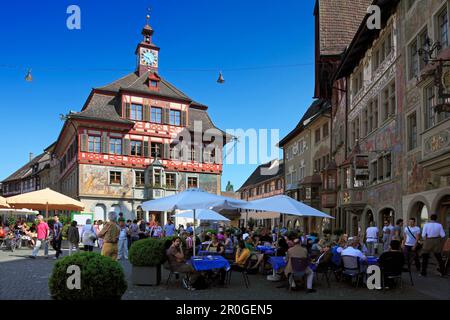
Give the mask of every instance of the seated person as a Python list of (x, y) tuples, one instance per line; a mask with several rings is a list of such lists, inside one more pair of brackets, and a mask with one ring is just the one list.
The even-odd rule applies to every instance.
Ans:
[(223, 232), (219, 232), (217, 235), (217, 237), (218, 241), (223, 242), (225, 237), (224, 238), (224, 234)]
[(357, 257), (360, 259), (361, 267), (362, 271), (366, 269), (367, 265), (366, 266), (367, 258), (358, 248), (360, 244), (358, 239), (349, 238), (349, 244), (341, 253), (341, 257), (344, 256), (350, 256)]
[(280, 237), (279, 241), (278, 242), (278, 246), (276, 254), (276, 256), (285, 256), (289, 248), (289, 247), (284, 237)]
[(254, 263), (250, 269), (256, 269), (261, 265), (264, 260), (264, 254), (256, 252), (255, 250), (254, 243), (252, 237), (248, 236), (245, 241), (245, 245), (247, 249), (251, 252), (256, 259), (257, 260), (255, 264)]
[(191, 285), (195, 280), (194, 279), (195, 275), (195, 271), (192, 265), (186, 263), (185, 257), (182, 249), (181, 240), (179, 237), (174, 237), (171, 246), (167, 249), (166, 253), (171, 270), (175, 272), (184, 273), (185, 277), (182, 279), (183, 285), (188, 291), (193, 289)]
[(316, 270), (327, 270), (328, 268), (332, 266), (332, 262), (333, 254), (331, 250), (331, 246), (328, 244), (324, 244), (322, 248), (320, 256), (313, 262), (316, 264)]
[(212, 239), (208, 246), (207, 245), (206, 251), (217, 253), (221, 255), (223, 255), (225, 251), (224, 245), (221, 243), (219, 241), (216, 235), (214, 234), (212, 234), (211, 239)]
[[(289, 285), (293, 288), (297, 287), (294, 280), (292, 276), (293, 268), (291, 264), (291, 258), (307, 258), (308, 254), (307, 249), (301, 246), (300, 239), (294, 239), (294, 246), (288, 250), (287, 255), (287, 260), (288, 262), (284, 271), (286, 276), (289, 280)], [(305, 271), (307, 278), (307, 293), (311, 293), (316, 291), (312, 287), (313, 283), (314, 273), (310, 267), (308, 266)]]
[(314, 251), (319, 251), (319, 252), (323, 249), (325, 241), (324, 239), (319, 240), (317, 239), (316, 239), (313, 244), (311, 250)]
[[(401, 250), (401, 244), (399, 240), (392, 240), (390, 243), (390, 247), (389, 251), (383, 252), (379, 258), (379, 265), (381, 269), (384, 276), (394, 276), (401, 275), (402, 270), (405, 262), (405, 258), (403, 253)], [(389, 287), (393, 286), (393, 279), (385, 279), (385, 284)]]
[(251, 251), (247, 248), (246, 248), (244, 240), (240, 240), (238, 244), (238, 246), (235, 257), (235, 262), (232, 266), (232, 269), (240, 271), (244, 268), (247, 261), (251, 254)]
[(265, 228), (261, 233), (260, 239), (259, 239), (262, 245), (269, 243), (271, 244), (273, 239), (272, 240), (272, 236), (269, 235), (267, 230)]

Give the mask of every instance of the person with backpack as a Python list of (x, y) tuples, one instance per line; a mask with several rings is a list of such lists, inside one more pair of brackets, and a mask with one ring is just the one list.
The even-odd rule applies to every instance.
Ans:
[(53, 232), (52, 248), (56, 251), (56, 254), (54, 258), (55, 260), (59, 258), (59, 256), (63, 253), (61, 249), (62, 241), (62, 230), (63, 226), (61, 222), (59, 220), (59, 216), (56, 214), (54, 215)]
[(86, 225), (84, 225), (82, 229), (81, 236), (84, 247), (84, 251), (88, 251), (92, 253), (94, 245), (95, 241), (97, 238), (94, 228), (92, 224), (91, 219), (87, 219), (86, 221)]

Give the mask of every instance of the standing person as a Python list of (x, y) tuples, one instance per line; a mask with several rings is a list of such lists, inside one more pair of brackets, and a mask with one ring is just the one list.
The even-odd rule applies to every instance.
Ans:
[(394, 228), (393, 229), (393, 233), (392, 240), (396, 240), (400, 241), (400, 244), (403, 240), (403, 219), (398, 219)]
[(146, 223), (144, 219), (140, 219), (138, 223), (139, 231), (139, 239), (143, 239), (146, 238)]
[(180, 237), (185, 231), (184, 225), (180, 224), (179, 223), (178, 233)]
[(409, 267), (411, 263), (411, 256), (413, 256), (416, 268), (419, 273), (421, 268), (420, 261), (418, 251), (420, 232), (420, 227), (416, 226), (416, 220), (413, 216), (409, 220), (409, 225), (405, 227), (404, 232), (405, 236), (403, 240), (402, 246), (404, 249), (404, 253), (406, 257), (406, 261)]
[(374, 225), (373, 221), (369, 221), (369, 226), (366, 230), (365, 236), (366, 238), (366, 244), (368, 251), (368, 255), (370, 256), (374, 256), (375, 254), (375, 248), (377, 244), (378, 240), (378, 232), (379, 232), (378, 228)]
[(391, 224), (386, 220), (384, 222), (384, 226), (382, 230), (383, 232), (383, 236), (382, 240), (383, 244), (383, 252), (388, 251), (389, 249), (390, 242), (392, 237), (392, 233), (391, 233), (393, 228)]
[(77, 253), (79, 252), (79, 248), (80, 236), (79, 231), (77, 225), (77, 221), (72, 221), (70, 226), (68, 230), (68, 234), (69, 250), (69, 257), (72, 253), (72, 251), (74, 248)]
[(97, 224), (96, 235), (97, 239), (98, 247), (101, 249), (103, 245), (103, 239), (99, 238), (98, 235), (101, 231), (103, 228), (104, 223), (103, 222), (102, 220), (98, 220)]
[(430, 221), (424, 225), (422, 233), (422, 237), (424, 241), (422, 252), (422, 268), (421, 275), (426, 277), (429, 257), (430, 253), (433, 253), (439, 265), (439, 271), (443, 277), (445, 275), (444, 264), (441, 253), (442, 247), (442, 242), (445, 237), (445, 232), (442, 225), (437, 222), (437, 215), (433, 213), (430, 217)]
[(186, 232), (190, 233), (188, 234), (193, 233), (193, 229), (190, 223), (187, 223), (186, 230)]
[(84, 225), (82, 229), (81, 236), (84, 247), (84, 251), (88, 251), (91, 252), (93, 251), (94, 243), (97, 237), (95, 233), (94, 228), (92, 224), (91, 219), (87, 219), (86, 221), (86, 225)]
[(128, 261), (128, 245), (127, 236), (129, 232), (129, 230), (125, 223), (125, 219), (119, 219), (119, 227), (120, 229), (118, 243), (118, 256), (117, 260), (122, 260), (120, 259), (124, 258)]
[(38, 213), (37, 217), (38, 223), (36, 228), (37, 230), (37, 238), (35, 246), (33, 250), (32, 255), (29, 256), (30, 258), (35, 259), (42, 245), (44, 245), (44, 254), (47, 259), (48, 259), (48, 245), (47, 240), (49, 236), (50, 232), (49, 226), (48, 225), (44, 220), (42, 215)]
[(139, 227), (137, 224), (138, 221), (135, 218), (132, 223), (130, 227), (130, 234), (131, 244), (130, 246), (136, 241), (140, 239), (140, 233)]
[(103, 228), (100, 232), (98, 236), (103, 239), (104, 243), (102, 248), (101, 255), (110, 257), (114, 260), (118, 259), (117, 258), (118, 248), (118, 244), (117, 244), (119, 236), (120, 229), (116, 222), (117, 216), (116, 212), (110, 212), (108, 215), (110, 221), (106, 223)]
[(53, 220), (54, 218), (53, 229), (53, 237), (52, 244), (53, 248), (56, 252), (56, 254), (54, 258), (55, 260), (59, 258), (59, 257), (62, 253), (61, 247), (62, 241), (62, 230), (63, 226), (61, 222), (59, 220), (59, 216), (55, 213)]
[[(128, 232), (127, 237), (127, 245), (128, 249), (130, 248), (132, 243), (131, 238), (131, 232)], [(130, 219), (128, 221), (127, 219), (126, 225), (129, 231), (130, 231), (131, 226), (132, 222)]]
[(162, 235), (163, 230), (162, 229), (158, 222), (156, 221), (154, 226), (152, 227), (151, 232), (151, 237), (158, 238), (160, 238)]
[(163, 233), (165, 237), (170, 237), (175, 235), (175, 225), (173, 223), (172, 219), (168, 219), (168, 221), (166, 225), (165, 225), (163, 229)]

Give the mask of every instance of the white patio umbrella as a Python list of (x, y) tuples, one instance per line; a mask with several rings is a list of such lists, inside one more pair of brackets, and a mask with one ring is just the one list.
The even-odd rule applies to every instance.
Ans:
[(305, 217), (312, 217), (327, 218), (334, 219), (333, 217), (327, 214), (309, 206), (290, 197), (283, 195), (278, 195), (270, 197), (251, 201), (245, 204), (239, 205), (239, 208), (243, 209), (254, 210), (277, 212), (298, 216)]
[[(244, 201), (235, 199), (209, 193), (201, 189), (195, 188), (191, 188), (177, 194), (157, 199), (144, 202), (141, 206), (143, 210), (150, 211), (163, 211), (184, 210), (193, 210), (194, 227), (194, 236), (195, 234), (195, 229), (196, 209), (212, 209), (216, 210), (227, 209), (234, 209), (247, 203)], [(194, 244), (193, 253), (195, 256), (195, 235), (194, 238)]]
[[(208, 209), (200, 209), (196, 210), (196, 219), (201, 220), (222, 221), (230, 221), (229, 219), (220, 214), (215, 211)], [(194, 219), (194, 210), (184, 210), (172, 216), (174, 217), (183, 218)]]

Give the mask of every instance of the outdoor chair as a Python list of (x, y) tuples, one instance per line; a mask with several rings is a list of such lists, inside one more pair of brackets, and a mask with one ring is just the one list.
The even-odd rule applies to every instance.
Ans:
[(402, 289), (402, 280), (403, 260), (396, 259), (396, 256), (388, 256), (383, 259), (380, 263), (382, 285), (383, 289), (386, 287), (386, 280), (390, 280), (395, 281), (396, 285), (399, 283)]
[(309, 265), (309, 259), (307, 258), (299, 258), (291, 257), (290, 259), (292, 270), (292, 271), (288, 276), (289, 291), (290, 290), (292, 290), (291, 281), (295, 282), (297, 277), (298, 278), (302, 278), (305, 283), (306, 283), (305, 279), (304, 278), (306, 274), (306, 271)]
[(246, 261), (244, 267), (238, 265), (234, 263), (232, 264), (230, 269), (227, 273), (226, 279), (226, 283), (229, 284), (231, 283), (231, 276), (233, 271), (241, 273), (243, 278), (244, 283), (247, 289), (249, 288), (250, 284), (250, 282), (248, 276), (248, 270), (250, 267), (252, 260), (251, 262), (250, 256)]
[(342, 272), (343, 277), (347, 277), (351, 278), (352, 282), (355, 283), (355, 286), (358, 287), (360, 280), (364, 280), (364, 277), (365, 273), (361, 270), (360, 261), (358, 257), (350, 256), (341, 256), (343, 269)]
[(172, 269), (172, 268), (168, 262), (164, 263), (164, 268), (169, 271), (169, 273), (168, 277), (166, 281), (166, 286), (168, 287), (172, 276), (175, 276), (176, 279), (179, 279), (179, 272), (176, 271)]
[(330, 282), (329, 278), (331, 273), (333, 273), (333, 268), (331, 263), (327, 263), (329, 264), (322, 264), (318, 265), (315, 271), (317, 280), (319, 280), (319, 275), (322, 274), (322, 281), (324, 277), (325, 278), (329, 289), (330, 287)]

